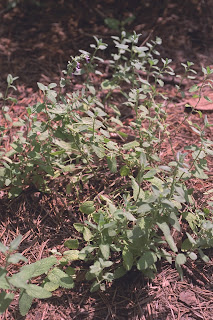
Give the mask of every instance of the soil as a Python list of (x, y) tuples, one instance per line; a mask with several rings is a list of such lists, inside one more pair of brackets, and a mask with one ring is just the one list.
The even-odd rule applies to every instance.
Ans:
[[(121, 21), (131, 16), (136, 18), (124, 27), (127, 31), (141, 33), (141, 43), (159, 36), (164, 41), (160, 49), (161, 56), (173, 59), (172, 65), (177, 73), (184, 73), (181, 64), (191, 60), (198, 73), (197, 82), (202, 82), (201, 68), (212, 64), (213, 58), (213, 5), (212, 1), (181, 0), (143, 1), (137, 0), (127, 1), (109, 0), (105, 1), (91, 0), (68, 1), (62, 0), (19, 1), (16, 7), (7, 9), (6, 0), (0, 3), (0, 18), (1, 22), (0, 33), (0, 91), (5, 92), (7, 74), (19, 76), (16, 95), (18, 102), (10, 106), (10, 114), (14, 120), (25, 113), (26, 107), (40, 101), (41, 97), (36, 82), (47, 84), (54, 82), (59, 83), (62, 72), (71, 56), (77, 55), (79, 49), (90, 51), (90, 44), (94, 42), (93, 36), (95, 35), (110, 44), (110, 37), (120, 33), (111, 29), (104, 23), (104, 19), (113, 17)], [(73, 290), (60, 289), (54, 292), (53, 297), (47, 300), (35, 300), (27, 316), (21, 317), (18, 310), (18, 302), (16, 298), (5, 314), (0, 319), (8, 320), (19, 319), (45, 320), (86, 319), (183, 320), (212, 319), (213, 307), (212, 289), (213, 285), (213, 251), (209, 250), (210, 263), (205, 264), (201, 261), (184, 266), (184, 278), (181, 282), (179, 276), (173, 265), (159, 262), (157, 275), (153, 281), (144, 278), (135, 270), (130, 271), (126, 276), (109, 285), (106, 291), (90, 294), (89, 284), (81, 280), (81, 273)], [(62, 250), (64, 241), (70, 237), (73, 231), (71, 226), (79, 217), (78, 208), (63, 199), (63, 183), (57, 182), (57, 190), (48, 195), (28, 187), (17, 199), (6, 200), (6, 189), (0, 191), (0, 241), (7, 244), (19, 233), (24, 235), (20, 251), (32, 262), (47, 256), (52, 249)], [(205, 206), (207, 198), (204, 193), (212, 188), (213, 160), (208, 158), (209, 180), (191, 180), (190, 184), (195, 190), (194, 199), (199, 208)], [(168, 108), (170, 128), (175, 128), (181, 124), (184, 116), (186, 102), (193, 104), (191, 96), (187, 95)], [(196, 143), (198, 136), (187, 126), (182, 126), (173, 142), (176, 150), (182, 150), (186, 143)], [(100, 184), (94, 181), (90, 186), (90, 191), (86, 187), (80, 200), (85, 199), (91, 191), (95, 196), (98, 188), (106, 191), (106, 183), (104, 175), (100, 177)], [(210, 123), (213, 122), (212, 103), (202, 100), (197, 107), (208, 117)], [(162, 146), (162, 157), (168, 160), (172, 153), (165, 142)], [(170, 79), (165, 87), (172, 99), (175, 83)], [(197, 113), (190, 113), (189, 120), (202, 122)], [(113, 177), (108, 176), (107, 181), (108, 185), (113, 185)], [(207, 136), (212, 138), (212, 128), (208, 129)], [(184, 87), (188, 89), (192, 83), (186, 82)], [(0, 255), (0, 265), (4, 262)]]

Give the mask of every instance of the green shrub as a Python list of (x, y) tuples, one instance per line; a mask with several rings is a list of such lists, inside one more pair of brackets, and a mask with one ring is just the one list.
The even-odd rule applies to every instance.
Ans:
[[(96, 177), (103, 168), (120, 181), (120, 188), (111, 192), (110, 197), (102, 195), (99, 204), (90, 199), (79, 206), (80, 211), (88, 218), (82, 223), (75, 223), (74, 227), (82, 236), (80, 241), (74, 238), (67, 240), (64, 244), (69, 248), (61, 259), (61, 264), (67, 266), (72, 260), (84, 260), (89, 267), (86, 276), (86, 280), (92, 280), (91, 291), (99, 289), (104, 290), (106, 283), (122, 276), (134, 266), (145, 275), (152, 278), (157, 271), (156, 262), (164, 258), (170, 263), (174, 262), (181, 277), (183, 276), (181, 266), (189, 259), (196, 260), (198, 254), (206, 263), (209, 259), (202, 250), (213, 246), (213, 234), (212, 213), (207, 209), (199, 210), (194, 208), (192, 195), (194, 191), (187, 187), (187, 181), (194, 177), (198, 179), (208, 179), (208, 169), (206, 157), (212, 155), (212, 142), (205, 137), (205, 131), (210, 125), (205, 115), (203, 126), (190, 122), (187, 114), (183, 120), (201, 137), (197, 145), (185, 146), (185, 152), (175, 154), (167, 121), (166, 108), (170, 101), (163, 91), (165, 75), (175, 76), (170, 59), (160, 59), (156, 47), (161, 44), (161, 39), (157, 38), (143, 46), (139, 46), (139, 36), (135, 33), (129, 37), (123, 31), (120, 37), (112, 37), (117, 52), (111, 55), (111, 60), (105, 61), (98, 56), (98, 52), (108, 49), (101, 39), (94, 38), (96, 43), (91, 45), (94, 54), (81, 50), (78, 57), (71, 57), (60, 83), (59, 91), (55, 90), (56, 84), (52, 83), (48, 87), (38, 82), (38, 86), (44, 95), (44, 102), (28, 107), (26, 118), (13, 123), (7, 113), (7, 106), (3, 107), (5, 120), (12, 126), (25, 128), (25, 131), (18, 131), (10, 146), (10, 152), (1, 151), (2, 164), (0, 169), (1, 185), (7, 186), (10, 197), (18, 195), (26, 185), (33, 184), (40, 190), (48, 191), (48, 181), (64, 174), (68, 174), (73, 185), (80, 181), (85, 182)], [(127, 127), (133, 138), (130, 142), (128, 134), (124, 132), (121, 116), (121, 109), (116, 106), (116, 95), (118, 91), (124, 100), (123, 104), (132, 110), (136, 118)], [(209, 77), (213, 71), (208, 67), (203, 69), (204, 77), (201, 86), (193, 85), (189, 92), (195, 92), (194, 97), (200, 97), (204, 86), (210, 83)], [(46, 287), (54, 290), (60, 282), (55, 283), (63, 271), (57, 268), (50, 271), (45, 283)], [(161, 161), (161, 145), (166, 138), (174, 156), (167, 164)], [(71, 93), (62, 94), (63, 89), (74, 77), (84, 83), (82, 89)], [(193, 63), (183, 64), (185, 74), (177, 87), (177, 92), (183, 96), (181, 82), (185, 78), (194, 79), (196, 72), (192, 69)], [(178, 248), (173, 233), (180, 233), (182, 218), (187, 224), (186, 238)], [(108, 64), (110, 77), (104, 80), (102, 71), (104, 64)], [(8, 89), (12, 86), (15, 78), (8, 76)], [(118, 196), (123, 199), (121, 203), (115, 202)], [(116, 136), (120, 138), (119, 142), (112, 137)], [(7, 94), (4, 99), (5, 105), (8, 99)], [(5, 128), (1, 127), (2, 133)]]

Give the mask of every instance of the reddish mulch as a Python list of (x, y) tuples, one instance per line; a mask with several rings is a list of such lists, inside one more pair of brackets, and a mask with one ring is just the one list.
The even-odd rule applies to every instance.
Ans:
[[(159, 36), (164, 40), (160, 50), (163, 57), (173, 58), (173, 66), (177, 72), (181, 72), (180, 63), (188, 60), (194, 62), (201, 82), (200, 68), (212, 63), (213, 53), (213, 34), (211, 19), (213, 15), (213, 6), (211, 1), (170, 1), (166, 0), (157, 2), (134, 0), (130, 1), (82, 1), (53, 1), (40, 1), (41, 6), (37, 6), (30, 0), (12, 10), (5, 11), (4, 3), (0, 3), (0, 17), (1, 21), (0, 36), (0, 91), (5, 92), (7, 73), (18, 77), (18, 103), (10, 107), (10, 114), (13, 119), (23, 115), (27, 106), (32, 105), (41, 99), (36, 83), (41, 82), (45, 84), (52, 82), (58, 83), (69, 57), (78, 53), (79, 49), (89, 50), (89, 44), (93, 42), (92, 36), (96, 35), (109, 43), (111, 35), (117, 33), (105, 27), (104, 18), (115, 17), (121, 20), (133, 13), (137, 18), (126, 28), (142, 34), (141, 42)], [(73, 290), (57, 290), (51, 299), (35, 301), (26, 319), (38, 320), (53, 319), (100, 319), (183, 320), (212, 319), (213, 307), (212, 286), (213, 260), (205, 266), (200, 260), (194, 264), (187, 264), (184, 268), (184, 280), (181, 282), (175, 269), (166, 263), (159, 264), (157, 277), (152, 281), (143, 278), (139, 272), (133, 270), (107, 288), (106, 292), (89, 294), (89, 284), (81, 281), (81, 273), (78, 277), (79, 280)], [(21, 252), (32, 262), (49, 255), (51, 249), (63, 250), (63, 242), (73, 234), (72, 223), (82, 218), (72, 198), (79, 196), (74, 193), (65, 201), (63, 195), (66, 189), (62, 180), (59, 190), (55, 190), (50, 196), (27, 188), (17, 199), (7, 201), (1, 193), (0, 206), (0, 241), (7, 243), (20, 233), (25, 236), (20, 248)], [(178, 133), (173, 140), (173, 145), (176, 151), (183, 150), (184, 145), (198, 141), (196, 134), (187, 125), (180, 125), (185, 115), (184, 104), (191, 99), (189, 95), (185, 100), (179, 99), (176, 104), (168, 106), (170, 128), (176, 130), (179, 125)], [(204, 193), (212, 188), (212, 170), (207, 181), (190, 180), (190, 184), (195, 188), (195, 200), (200, 208), (207, 203)], [(17, 300), (15, 300), (6, 313), (0, 319), (4, 320), (23, 319), (18, 312)], [(107, 194), (114, 182), (113, 177), (107, 177), (107, 184), (103, 175), (98, 183), (98, 192), (102, 191)], [(91, 193), (97, 196), (97, 181), (92, 181), (85, 189), (81, 197), (85, 198)], [(167, 143), (162, 145), (162, 157), (167, 161), (172, 155)], [(202, 101), (204, 113), (208, 115), (209, 123), (213, 122), (212, 108), (209, 103), (207, 109)], [(174, 92), (174, 83), (167, 83), (166, 89), (172, 98)], [(189, 120), (202, 124), (197, 114), (189, 114)], [(212, 138), (212, 128), (208, 128), (207, 137)], [(208, 159), (209, 169), (213, 168), (213, 159)], [(207, 253), (212, 257), (212, 249)], [(0, 265), (4, 261), (0, 255)], [(184, 87), (188, 88), (191, 84), (187, 83)]]

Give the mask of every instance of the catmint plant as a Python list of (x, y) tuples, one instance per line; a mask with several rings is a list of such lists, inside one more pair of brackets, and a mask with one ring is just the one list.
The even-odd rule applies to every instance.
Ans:
[[(208, 258), (204, 250), (212, 246), (212, 215), (208, 208), (194, 209), (193, 190), (188, 188), (187, 181), (193, 177), (197, 179), (208, 179), (208, 167), (206, 158), (212, 155), (212, 141), (206, 137), (206, 131), (211, 125), (206, 117), (203, 118), (204, 125), (199, 125), (189, 120), (189, 115), (185, 116), (182, 123), (187, 125), (199, 136), (199, 142), (190, 146), (183, 146), (183, 150), (176, 152), (172, 142), (179, 128), (170, 131), (167, 119), (167, 107), (171, 102), (164, 89), (166, 76), (176, 76), (171, 66), (171, 59), (161, 59), (157, 46), (162, 44), (160, 37), (140, 45), (140, 34), (129, 35), (123, 30), (120, 37), (112, 36), (115, 49), (109, 60), (104, 61), (102, 52), (108, 48), (101, 38), (94, 37), (95, 43), (90, 46), (91, 52), (81, 50), (78, 56), (70, 58), (59, 85), (52, 83), (47, 86), (37, 83), (43, 95), (43, 101), (27, 108), (27, 115), (17, 123), (25, 130), (12, 139), (9, 151), (3, 150), (0, 155), (0, 184), (7, 188), (9, 196), (16, 196), (22, 191), (24, 186), (33, 184), (36, 188), (48, 192), (49, 182), (57, 177), (66, 176), (70, 182), (67, 187), (70, 192), (80, 181), (82, 186), (89, 181), (98, 180), (103, 169), (107, 182), (108, 177), (115, 182), (115, 187), (104, 188), (97, 196), (82, 203), (77, 203), (82, 220), (72, 225), (79, 237), (73, 237), (65, 241), (65, 246), (69, 249), (63, 253), (59, 267), (55, 265), (54, 257), (47, 258), (48, 266), (44, 271), (47, 275), (40, 290), (42, 297), (46, 297), (58, 287), (72, 288), (73, 280), (64, 275), (75, 272), (69, 264), (74, 260), (81, 260), (85, 262), (86, 280), (92, 281), (91, 290), (105, 290), (107, 283), (121, 277), (133, 268), (137, 268), (145, 276), (153, 278), (157, 270), (157, 262), (163, 259), (175, 265), (181, 277), (183, 277), (182, 265), (186, 263), (188, 259), (195, 260), (200, 258), (207, 262)], [(17, 286), (24, 298), (30, 301), (35, 297), (30, 291), (33, 284), (27, 284), (31, 277), (39, 275), (29, 272), (28, 278), (24, 278), (22, 270), (31, 270), (29, 266), (25, 266), (20, 269), (21, 285)], [(201, 85), (193, 84), (189, 91), (195, 93), (199, 103), (203, 88), (208, 82), (213, 70), (209, 67), (203, 68), (204, 78)], [(177, 89), (177, 94), (183, 96), (181, 81), (187, 78), (193, 81), (195, 73), (192, 62), (187, 62), (184, 66), (184, 74)], [(161, 154), (162, 143), (166, 138), (174, 156), (164, 164)], [(9, 290), (19, 282), (18, 274), (9, 279), (3, 269), (2, 274), (5, 290)], [(82, 88), (63, 94), (61, 89), (74, 80), (82, 83)], [(187, 224), (186, 237), (178, 247), (173, 234), (182, 233), (182, 220)], [(130, 111), (134, 118), (125, 125), (125, 119)], [(8, 76), (8, 89), (12, 86), (15, 78)], [(109, 75), (106, 79), (102, 71), (107, 66)], [(7, 254), (8, 248), (2, 247), (3, 253)], [(63, 272), (62, 267), (67, 267), (67, 273)], [(12, 122), (5, 114), (6, 120)], [(109, 195), (104, 195), (106, 189)], [(124, 106), (127, 111), (123, 112)]]

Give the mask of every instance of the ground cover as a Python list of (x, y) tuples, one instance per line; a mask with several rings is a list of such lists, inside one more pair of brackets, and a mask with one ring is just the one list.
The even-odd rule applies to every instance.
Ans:
[[(112, 75), (115, 74), (115, 68), (108, 60), (99, 65), (103, 75), (98, 74), (94, 74), (94, 70), (89, 69), (89, 82), (87, 82), (86, 90), (92, 97), (92, 101), (88, 100), (88, 95), (84, 96), (81, 90), (85, 86), (86, 76), (78, 76), (78, 69), (92, 67), (91, 57), (90, 52), (76, 59), (70, 59), (67, 70), (72, 81), (69, 85), (68, 89), (61, 86), (61, 90), (63, 94), (79, 91), (85, 99), (83, 102), (89, 108), (85, 110), (84, 105), (82, 110), (82, 102), (78, 111), (80, 116), (84, 116), (85, 112), (91, 117), (91, 113), (94, 103), (98, 104), (102, 111), (98, 110), (94, 121), (94, 114), (91, 127), (91, 120), (80, 124), (87, 127), (82, 130), (86, 132), (87, 136), (76, 135), (75, 138), (79, 138), (78, 145), (83, 143), (86, 148), (80, 153), (81, 157), (79, 157), (79, 153), (75, 151), (74, 156), (70, 155), (66, 145), (60, 145), (59, 138), (63, 141), (62, 132), (59, 133), (53, 125), (56, 123), (60, 124), (63, 119), (64, 110), (61, 110), (61, 115), (52, 109), (51, 114), (55, 116), (50, 117), (51, 102), (54, 106), (55, 100), (54, 86), (48, 88), (41, 85), (47, 85), (57, 79), (57, 75), (54, 74), (51, 80), (43, 76), (34, 80), (42, 82), (39, 86), (40, 92), (32, 93), (35, 88), (31, 88), (26, 89), (23, 84), (18, 89), (20, 96), (19, 102), (7, 103), (9, 107), (7, 113), (11, 118), (13, 123), (19, 119), (23, 120), (26, 113), (26, 106), (30, 105), (34, 107), (29, 109), (28, 116), (32, 112), (34, 119), (36, 112), (38, 121), (45, 121), (49, 122), (49, 126), (48, 130), (54, 130), (54, 136), (59, 140), (50, 142), (49, 144), (54, 144), (54, 148), (59, 147), (59, 150), (54, 149), (54, 152), (61, 151), (57, 155), (61, 154), (64, 162), (64, 155), (73, 157), (70, 164), (75, 165), (67, 171), (63, 168), (57, 167), (58, 164), (54, 164), (62, 174), (55, 176), (56, 172), (54, 172), (54, 178), (48, 178), (48, 190), (42, 189), (40, 183), (43, 181), (33, 181), (29, 184), (29, 178), (26, 171), (24, 191), (20, 193), (18, 197), (14, 198), (9, 201), (7, 197), (11, 189), (10, 187), (3, 187), (1, 193), (1, 238), (5, 244), (9, 244), (12, 239), (19, 233), (23, 234), (24, 238), (21, 245), (21, 252), (27, 258), (29, 262), (34, 262), (50, 255), (50, 250), (57, 250), (61, 255), (65, 250), (64, 241), (73, 237), (75, 233), (75, 238), (80, 240), (82, 247), (81, 237), (77, 231), (80, 231), (73, 228), (74, 223), (83, 223), (87, 218), (87, 214), (92, 215), (93, 223), (98, 221), (95, 213), (100, 207), (106, 211), (106, 202), (113, 198), (116, 205), (122, 205), (126, 201), (126, 206), (129, 205), (128, 192), (132, 198), (135, 206), (142, 195), (138, 185), (143, 186), (143, 190), (150, 191), (150, 180), (152, 187), (159, 187), (159, 180), (166, 181), (166, 177), (165, 173), (151, 171), (156, 170), (155, 163), (156, 159), (147, 159), (150, 155), (150, 145), (140, 145), (144, 143), (151, 143), (151, 147), (161, 159), (162, 164), (166, 165), (172, 160), (175, 153), (175, 159), (177, 160), (177, 152), (183, 153), (184, 146), (194, 144), (194, 149), (188, 152), (190, 156), (194, 151), (194, 161), (200, 158), (196, 156), (202, 154), (195, 148), (200, 147), (200, 138), (206, 113), (211, 124), (212, 120), (211, 108), (204, 110), (204, 115), (194, 112), (187, 114), (185, 106), (192, 98), (193, 92), (198, 92), (198, 98), (193, 98), (195, 102), (195, 106), (199, 108), (200, 102), (196, 104), (197, 99), (199, 99), (199, 88), (192, 86), (191, 79), (187, 78), (187, 82), (183, 82), (185, 97), (181, 96), (182, 86), (178, 89), (175, 85), (180, 85), (179, 79), (172, 74), (164, 74), (159, 77), (159, 69), (154, 69), (158, 73), (147, 75), (147, 69), (144, 70), (140, 65), (137, 70), (134, 63), (131, 70), (116, 69), (117, 75), (112, 82)], [(76, 270), (76, 285), (72, 290), (62, 289), (61, 288), (54, 291), (53, 297), (46, 300), (41, 300), (35, 301), (29, 313), (26, 318), (30, 317), (48, 319), (52, 318), (57, 319), (80, 319), (84, 318), (99, 319), (107, 318), (130, 319), (138, 318), (145, 319), (188, 319), (203, 319), (211, 319), (212, 305), (211, 293), (212, 285), (211, 271), (212, 267), (212, 263), (205, 264), (200, 258), (194, 262), (189, 259), (186, 264), (182, 266), (184, 277), (180, 282), (180, 276), (174, 267), (174, 263), (170, 266), (168, 262), (158, 261), (157, 266), (157, 276), (152, 280), (143, 277), (137, 269), (147, 270), (139, 264), (137, 264), (139, 254), (134, 255), (134, 266), (132, 270), (131, 266), (131, 262), (125, 258), (125, 250), (127, 253), (126, 256), (130, 256), (132, 251), (122, 247), (125, 266), (127, 273), (124, 277), (114, 281), (112, 284), (108, 281), (106, 283), (106, 291), (90, 294), (91, 283), (87, 283), (84, 278), (84, 272), (82, 272), (82, 262), (74, 262), (74, 266)], [(208, 209), (208, 201), (211, 194), (207, 194), (211, 187), (212, 177), (211, 173), (212, 163), (212, 159), (207, 155), (207, 164), (209, 168), (208, 179), (204, 180), (192, 175), (186, 183), (187, 190), (193, 187), (194, 191), (193, 195), (189, 194), (192, 197), (190, 202), (186, 204), (188, 212), (195, 209), (202, 213), (205, 207), (204, 213), (209, 214)], [(178, 233), (178, 228), (173, 222), (172, 226), (177, 228), (171, 229), (174, 242), (172, 242), (173, 251), (175, 252), (174, 245), (176, 246), (180, 254), (181, 244), (185, 239), (186, 231), (189, 231), (186, 217), (182, 217), (178, 215), (178, 222), (183, 230)], [(105, 137), (101, 141), (104, 150), (97, 150), (97, 142), (100, 142), (100, 135), (94, 134), (94, 128), (99, 131), (100, 119), (105, 118), (104, 111), (107, 115), (104, 123), (109, 130), (108, 135), (101, 133)], [(34, 130), (37, 134), (36, 138), (32, 134), (31, 139), (44, 145), (44, 142), (47, 137), (42, 138), (42, 133), (45, 133), (44, 127), (40, 127), (32, 121), (30, 128)], [(16, 298), (6, 313), (3, 317), (7, 319), (15, 318), (21, 318), (18, 311), (18, 302)], [(16, 131), (7, 119), (2, 118), (1, 126), (4, 126), (4, 136), (8, 136), (11, 140)], [(140, 109), (135, 108), (137, 101), (141, 101), (148, 99), (142, 96), (147, 94), (151, 96), (150, 114), (144, 108)], [(166, 122), (169, 135), (165, 135), (160, 144), (156, 139), (165, 134), (165, 127), (162, 129), (160, 125), (164, 115), (165, 109), (168, 114)], [(146, 178), (145, 183), (141, 181), (137, 171), (139, 169), (138, 165), (142, 165), (146, 168), (145, 172), (149, 174)], [(142, 91), (130, 91), (138, 87), (138, 76), (142, 79), (140, 87), (148, 85), (142, 81), (150, 80), (151, 92), (145, 86)], [(132, 215), (126, 226), (131, 230), (134, 223), (135, 208), (128, 207)], [(8, 153), (10, 150), (10, 141), (7, 137), (2, 140), (2, 145)], [(76, 124), (81, 123), (81, 118), (74, 119), (72, 114), (68, 121), (73, 124), (76, 131)], [(127, 43), (123, 43), (116, 47), (122, 57), (123, 53), (121, 51), (126, 50)], [(105, 46), (106, 45), (98, 43), (90, 37), (87, 45), (82, 48), (88, 51), (89, 43)], [(104, 26), (103, 35), (107, 34), (108, 42), (110, 33), (114, 35), (114, 31)], [(205, 138), (211, 140), (212, 132), (212, 127), (207, 127)], [(196, 83), (197, 87), (202, 85), (202, 72), (199, 71), (198, 77)], [(89, 162), (90, 168), (85, 165), (85, 160), (88, 165), (87, 159), (85, 159), (85, 149), (87, 155), (90, 154), (93, 160)], [(52, 173), (45, 170), (35, 175), (38, 178), (47, 174), (52, 175)], [(153, 32), (149, 32), (147, 42), (154, 40)], [(122, 85), (120, 90), (116, 90), (117, 81), (119, 77)], [(103, 13), (101, 5), (96, 7), (99, 17)], [(142, 54), (147, 50), (134, 48), (137, 54)], [(176, 213), (181, 209), (175, 206), (175, 210), (165, 209), (167, 213), (171, 211)], [(101, 257), (106, 256), (106, 248), (102, 246)], [(150, 129), (152, 131), (152, 139), (150, 140), (146, 130)], [(152, 257), (155, 261), (155, 249), (150, 247)], [(86, 202), (86, 207), (78, 205), (86, 201), (94, 201), (94, 204)], [(196, 161), (191, 162), (190, 157), (185, 159), (189, 166)], [(106, 152), (107, 164), (100, 154)], [(147, 203), (142, 202), (140, 205), (145, 206), (142, 211), (147, 210)], [(31, 76), (25, 79), (28, 84), (33, 80)], [(92, 152), (90, 149), (90, 145), (87, 141), (94, 142)], [(205, 252), (211, 259), (211, 248)], [(161, 226), (160, 230), (166, 238), (165, 229)], [(169, 253), (172, 251), (171, 242), (167, 237), (167, 241), (170, 246)], [(119, 258), (115, 255), (113, 262), (119, 263)], [(21, 175), (26, 168), (26, 163), (22, 161), (23, 169)], [(169, 98), (169, 105), (164, 98), (165, 93)], [(43, 105), (40, 111), (35, 109), (35, 105), (39, 106)], [(126, 191), (127, 199), (125, 200), (122, 196), (124, 191)], [(20, 187), (19, 183), (13, 180), (12, 184)], [(107, 145), (106, 139), (111, 140), (111, 146)], [(84, 240), (89, 242), (88, 235), (84, 235)], [(141, 60), (147, 63), (147, 56), (145, 60), (141, 55)], [(26, 153), (24, 160), (30, 162)], [(109, 92), (112, 96), (110, 101), (107, 96)], [(14, 11), (8, 13), (10, 18), (14, 13)], [(119, 157), (121, 151), (126, 157)], [(143, 102), (148, 110), (149, 98), (147, 104)], [(37, 279), (34, 283), (40, 283), (41, 279)], [(135, 88), (132, 88), (130, 84), (134, 82)], [(201, 175), (205, 173), (206, 163), (203, 172), (200, 172)], [(115, 212), (111, 205), (111, 210), (110, 214)], [(169, 61), (161, 62), (166, 66)], [(121, 95), (119, 91), (123, 91), (126, 95)], [(68, 97), (73, 102), (75, 97)], [(158, 184), (153, 179), (154, 177), (158, 179)], [(52, 63), (49, 70), (52, 74)], [(141, 128), (143, 128), (143, 135), (140, 136), (141, 132)], [(155, 84), (158, 91), (153, 90)], [(151, 119), (155, 119), (150, 127)], [(197, 233), (198, 238), (204, 236)], [(134, 73), (135, 79), (130, 78)], [(107, 122), (114, 117), (114, 121)], [(14, 269), (8, 270), (12, 274)], [(36, 75), (39, 76), (39, 72), (35, 71)], [(70, 101), (63, 102), (68, 105)], [(193, 126), (195, 122), (199, 127)], [(204, 219), (198, 215), (196, 218)], [(142, 260), (150, 261), (144, 257)], [(155, 225), (150, 228), (155, 230)], [(10, 77), (8, 81), (12, 85)], [(2, 89), (6, 85), (2, 83)], [(75, 110), (79, 108), (78, 104), (75, 108)], [(104, 58), (102, 52), (100, 57)], [(200, 69), (195, 65), (197, 71)], [(175, 162), (180, 164), (181, 160)], [(100, 83), (103, 84), (100, 90)], [(163, 21), (167, 21), (165, 16)], [(146, 46), (144, 42), (142, 48)], [(154, 59), (151, 55), (149, 59)], [(45, 68), (46, 73), (49, 68)], [(209, 72), (209, 77), (211, 80), (211, 75)], [(161, 81), (165, 81), (163, 86)], [(191, 93), (187, 91), (191, 88)], [(12, 97), (17, 96), (12, 93)], [(137, 99), (137, 94), (141, 96)], [(82, 153), (84, 160), (82, 163)], [(184, 188), (179, 198), (183, 194)], [(149, 266), (153, 267), (153, 262)], [(21, 55), (22, 60), (25, 56)], [(126, 82), (127, 78), (131, 81)], [(153, 132), (157, 133), (154, 137)], [(128, 158), (129, 154), (133, 157)], [(97, 237), (96, 242), (100, 241)], [(91, 223), (90, 217), (89, 215), (89, 222)], [(157, 241), (154, 246), (157, 247)], [(73, 249), (73, 243), (70, 248)], [(36, 13), (40, 14), (40, 10)], [(5, 19), (9, 19), (7, 15)], [(124, 38), (128, 38), (125, 34)], [(62, 69), (66, 69), (65, 65)], [(179, 71), (179, 67), (175, 68)], [(73, 77), (72, 73), (76, 73)], [(126, 105), (122, 104), (126, 101)], [(101, 102), (104, 106), (100, 106)], [(131, 170), (131, 178), (129, 173)], [(23, 175), (21, 179), (23, 183)], [(47, 106), (47, 111), (44, 106)], [(136, 145), (133, 144), (136, 140)], [(38, 162), (36, 164), (38, 169)], [(13, 192), (20, 192), (16, 190)], [(167, 71), (173, 72), (168, 69)], [(113, 40), (118, 41), (118, 39)]]

